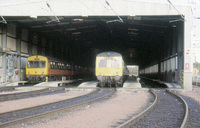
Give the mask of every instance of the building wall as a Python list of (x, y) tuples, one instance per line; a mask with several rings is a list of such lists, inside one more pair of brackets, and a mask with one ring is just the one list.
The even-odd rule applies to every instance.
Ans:
[[(37, 55), (39, 50), (41, 49), (41, 53), (42, 55), (46, 55), (47, 48), (46, 45), (48, 43), (45, 36), (41, 36), (41, 43), (38, 36), (39, 35), (31, 35), (31, 30), (25, 29), (27, 28), (22, 28), (15, 23), (7, 23), (5, 28), (6, 30), (6, 39), (4, 42), (6, 41), (6, 45), (7, 51), (6, 53), (0, 53), (0, 82), (26, 80), (25, 74), (26, 62), (28, 56), (33, 55)], [(0, 29), (0, 47), (2, 47), (2, 29)], [(10, 73), (8, 73), (8, 71), (13, 71)], [(1, 24), (0, 27), (1, 28), (2, 28)], [(19, 52), (20, 54), (20, 55), (18, 54)], [(19, 72), (19, 73), (16, 72), (20, 71)], [(2, 65), (4, 64), (5, 66)], [(5, 73), (3, 72), (6, 71)], [(19, 48), (18, 46), (19, 44)], [(3, 56), (4, 54), (4, 58)], [(8, 68), (9, 66), (9, 70)]]

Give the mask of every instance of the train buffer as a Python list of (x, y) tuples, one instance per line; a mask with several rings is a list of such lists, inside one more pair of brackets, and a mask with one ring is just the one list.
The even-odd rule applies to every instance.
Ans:
[(81, 88), (96, 88), (98, 84), (98, 81), (90, 81), (88, 82), (84, 82), (77, 87)]

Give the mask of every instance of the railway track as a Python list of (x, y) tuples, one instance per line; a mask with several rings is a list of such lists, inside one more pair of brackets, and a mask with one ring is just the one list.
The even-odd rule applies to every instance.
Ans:
[(115, 89), (99, 89), (101, 90), (94, 91), (86, 95), (69, 99), (43, 105), (41, 105), (29, 108), (13, 111), (4, 113), (0, 113), (0, 126), (1, 128), (5, 127), (9, 127), (15, 125), (21, 125), (26, 122), (27, 123), (32, 121), (36, 119), (36, 120), (41, 118), (48, 117), (51, 115), (55, 115), (55, 113), (60, 113), (74, 109), (81, 106), (90, 104), (91, 103), (102, 99), (111, 96), (115, 91)]
[(50, 94), (55, 93), (63, 92), (65, 89), (61, 87), (59, 88), (45, 88), (41, 90), (30, 91), (26, 92), (17, 93), (7, 94), (0, 95), (0, 102), (5, 101), (12, 100), (21, 99), (25, 98), (38, 96)]
[(14, 87), (0, 87), (0, 92), (11, 91), (15, 90), (14, 89)]
[(138, 115), (118, 126), (118, 128), (143, 128), (141, 127), (152, 128), (175, 128), (179, 127), (182, 128), (185, 126), (188, 115), (188, 107), (186, 103), (182, 98), (175, 94), (171, 92), (164, 90), (166, 89), (160, 90), (162, 89), (158, 89), (156, 90), (151, 90), (155, 97), (155, 100), (153, 104), (148, 108), (144, 111)]

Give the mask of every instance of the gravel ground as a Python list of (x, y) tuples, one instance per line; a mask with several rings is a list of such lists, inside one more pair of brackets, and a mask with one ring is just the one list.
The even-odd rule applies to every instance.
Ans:
[(189, 117), (187, 121), (187, 127), (190, 128), (199, 128), (200, 126), (200, 87), (195, 87), (194, 86), (193, 91), (181, 92), (179, 93), (184, 99), (187, 103), (189, 108)]
[(74, 97), (80, 96), (90, 92), (78, 92), (68, 91), (70, 92), (61, 93), (52, 95), (48, 95), (35, 97), (30, 98), (22, 99), (17, 100), (9, 101), (0, 102), (0, 113), (8, 112), (10, 111), (26, 108), (35, 106), (49, 103), (58, 101), (71, 98)]
[[(150, 105), (150, 100), (152, 103), (152, 98), (153, 98), (150, 93), (144, 92), (133, 92), (129, 93), (117, 92), (116, 94), (107, 100), (99, 102), (89, 105), (86, 107), (75, 111), (69, 112), (60, 117), (55, 118), (57, 119), (46, 120), (42, 120), (42, 122), (31, 125), (29, 125), (29, 128), (39, 128), (43, 127), (48, 128), (56, 128), (54, 127), (61, 128), (80, 128), (78, 127), (85, 128), (89, 127), (94, 128), (100, 128), (115, 127), (129, 118), (137, 114), (146, 108)], [(28, 127), (27, 125), (26, 128)]]
[(132, 126), (132, 127), (137, 128), (177, 128), (181, 126), (183, 117), (184, 117), (184, 107), (182, 101), (178, 98), (162, 89), (163, 90), (157, 90), (154, 92), (157, 96), (157, 102), (154, 108), (150, 110), (150, 111), (147, 115), (143, 117), (139, 120), (135, 122)]

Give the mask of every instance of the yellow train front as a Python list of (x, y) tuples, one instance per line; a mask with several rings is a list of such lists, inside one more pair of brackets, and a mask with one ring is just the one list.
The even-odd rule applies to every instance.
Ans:
[(108, 84), (110, 87), (114, 84), (117, 87), (120, 83), (122, 86), (123, 81), (128, 77), (128, 70), (125, 64), (121, 55), (122, 54), (120, 54), (116, 52), (102, 52), (104, 53), (99, 53), (96, 57), (96, 61), (95, 74), (97, 78), (99, 81), (100, 86), (102, 87)]
[(48, 58), (43, 56), (31, 56), (27, 58), (26, 71), (26, 75), (30, 82), (31, 81), (40, 81), (40, 80), (44, 81), (46, 76), (48, 75)]

